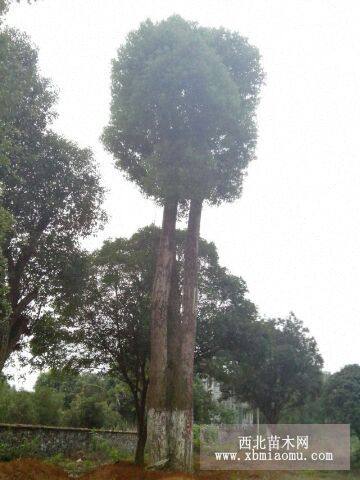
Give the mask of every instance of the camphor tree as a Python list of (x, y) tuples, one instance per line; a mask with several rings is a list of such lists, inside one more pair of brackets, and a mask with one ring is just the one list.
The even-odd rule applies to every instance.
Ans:
[[(221, 29), (205, 29), (174, 15), (161, 23), (144, 22), (137, 31), (131, 33), (113, 63), (111, 117), (103, 136), (105, 147), (115, 155), (117, 166), (148, 195), (164, 206), (163, 224), (152, 297), (150, 382), (148, 397), (148, 438), (150, 462), (155, 463), (168, 459), (171, 467), (190, 471), (192, 464), (192, 387), (195, 337), (197, 261), (201, 211), (204, 200), (214, 205), (240, 196), (244, 170), (254, 155), (256, 136), (254, 115), (259, 89), (263, 79), (257, 50), (238, 34)], [(168, 311), (175, 246), (174, 237), (178, 205), (189, 210), (188, 233), (184, 257), (184, 279), (181, 296), (182, 312), (179, 328), (173, 328), (180, 346), (180, 370), (176, 376), (180, 383), (172, 382), (173, 394), (169, 396), (167, 376), (170, 350), (168, 344)], [(175, 344), (169, 337), (169, 345)]]

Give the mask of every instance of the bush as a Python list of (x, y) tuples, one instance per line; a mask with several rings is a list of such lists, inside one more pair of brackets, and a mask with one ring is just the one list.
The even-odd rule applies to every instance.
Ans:
[(115, 447), (107, 440), (100, 437), (96, 435), (93, 435), (92, 440), (91, 448), (92, 452), (106, 461), (116, 462), (120, 460), (128, 459), (132, 456), (125, 452), (120, 451), (119, 449)]

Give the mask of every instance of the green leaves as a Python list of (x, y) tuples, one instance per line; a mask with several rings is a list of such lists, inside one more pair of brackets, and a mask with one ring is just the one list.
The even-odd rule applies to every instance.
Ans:
[(55, 91), (48, 80), (40, 76), (38, 72), (38, 57), (36, 49), (32, 46), (27, 36), (15, 30), (5, 29), (0, 32), (0, 70), (1, 74), (0, 97), (0, 157), (3, 161), (12, 155), (29, 153), (28, 148), (37, 141), (49, 122), (53, 119), (54, 115), (53, 107), (56, 97)]
[(323, 394), (324, 408), (327, 422), (342, 423), (350, 423), (351, 427), (360, 440), (360, 366), (356, 364), (345, 366), (342, 370), (330, 376), (325, 385)]
[[(105, 217), (101, 209), (103, 192), (96, 164), (90, 151), (81, 148), (49, 130), (49, 125), (55, 115), (53, 108), (56, 96), (50, 82), (39, 75), (37, 52), (26, 36), (14, 30), (0, 30), (0, 71), (1, 75), (0, 96), (0, 181), (3, 207), (12, 218), (12, 228), (3, 236), (2, 251), (6, 261), (6, 276), (2, 274), (1, 290), (6, 292), (12, 310), (4, 318), (0, 341), (1, 346), (0, 365), (18, 345), (22, 336), (30, 334), (36, 318), (42, 315), (34, 309), (34, 300), (40, 310), (50, 300), (58, 299), (71, 284), (67, 261), (78, 254), (80, 238), (90, 234), (101, 224)], [(77, 278), (73, 271), (72, 279)]]
[(294, 314), (290, 314), (286, 319), (258, 320), (245, 323), (239, 321), (234, 313), (230, 316), (226, 316), (223, 323), (223, 338), (224, 350), (219, 357), (217, 374), (227, 388), (254, 407), (260, 408), (268, 423), (277, 423), (285, 407), (296, 407), (304, 404), (307, 399), (319, 394), (322, 382), (322, 375), (321, 370), (323, 363), (314, 338), (309, 336), (307, 330)]
[(129, 178), (138, 184), (144, 193), (162, 201), (166, 198), (174, 197), (183, 202), (193, 197), (206, 198), (213, 203), (230, 200), (241, 193), (242, 172), (253, 156), (256, 136), (255, 124), (253, 119), (259, 88), (263, 79), (257, 51), (238, 35), (223, 31), (204, 29), (177, 16), (173, 16), (155, 25), (148, 19), (138, 30), (130, 34), (125, 45), (119, 49), (117, 59), (113, 60), (111, 117), (109, 125), (104, 130), (103, 140), (106, 147), (114, 156), (118, 166), (128, 174)]

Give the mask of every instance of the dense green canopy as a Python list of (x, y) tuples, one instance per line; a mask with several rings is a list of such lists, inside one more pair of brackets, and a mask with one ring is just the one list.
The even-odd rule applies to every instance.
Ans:
[(307, 399), (319, 394), (322, 384), (322, 371), (323, 361), (314, 338), (310, 336), (308, 331), (300, 320), (293, 314), (284, 319), (275, 319), (244, 323), (238, 322), (236, 309), (229, 309), (226, 315), (227, 319), (223, 323), (223, 335), (218, 337), (219, 344), (223, 346), (224, 350), (218, 354), (216, 375), (224, 380), (224, 390), (236, 395), (241, 399), (248, 402), (253, 408), (259, 408), (268, 423), (277, 423), (284, 409), (296, 407), (304, 404)]
[(79, 247), (79, 239), (91, 233), (102, 217), (101, 203), (103, 191), (99, 183), (99, 176), (91, 152), (85, 149), (81, 149), (74, 144), (52, 133), (48, 133), (33, 146), (32, 155), (15, 155), (10, 157), (10, 166), (3, 178), (3, 205), (12, 214), (13, 226), (4, 243), (3, 250), (7, 262), (8, 274), (8, 286), (12, 312), (9, 320), (10, 326), (9, 351), (13, 350), (23, 335), (30, 333), (33, 321), (39, 315), (39, 311), (35, 312), (31, 305), (34, 300), (45, 306), (48, 299), (54, 299), (76, 281), (76, 271), (68, 275), (70, 257), (76, 254)]
[(325, 385), (323, 394), (325, 415), (327, 422), (342, 423), (349, 423), (353, 432), (360, 438), (360, 365), (355, 364), (346, 366), (338, 372), (330, 376)]
[(105, 147), (114, 154), (118, 166), (149, 195), (159, 200), (172, 197), (182, 201), (195, 197), (208, 199), (214, 203), (234, 198), (240, 194), (242, 181), (242, 172), (254, 155), (256, 136), (254, 114), (259, 88), (263, 79), (257, 50), (237, 34), (222, 30), (204, 29), (177, 16), (172, 16), (166, 20), (155, 24), (148, 20), (128, 36), (126, 44), (119, 49), (117, 59), (113, 60), (111, 118), (103, 136)]
[(33, 47), (28, 37), (16, 30), (4, 29), (0, 34), (0, 69), (1, 73), (0, 96), (0, 159), (2, 164), (8, 160), (10, 156), (19, 155), (23, 156), (31, 155), (31, 149), (36, 145), (48, 124), (54, 116), (53, 107), (56, 95), (49, 81), (39, 75), (37, 50)]

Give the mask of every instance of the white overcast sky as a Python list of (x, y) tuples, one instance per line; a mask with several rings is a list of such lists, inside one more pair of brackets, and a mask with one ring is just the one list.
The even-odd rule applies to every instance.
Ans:
[(113, 166), (111, 157), (104, 152), (98, 137), (108, 120), (110, 95), (110, 62), (129, 31), (137, 28), (143, 19), (161, 20), (175, 13), (206, 26), (222, 26), (239, 32), (260, 49), (267, 78), (258, 113), (259, 137), (256, 160), (250, 165), (242, 198), (230, 205), (206, 208), (202, 222), (201, 236), (216, 243), (222, 264), (246, 280), (250, 296), (263, 315), (282, 316), (292, 310), (302, 319), (316, 338), (325, 361), (325, 370), (334, 371), (350, 363), (360, 363), (360, 220), (359, 216), (360, 144), (360, 2), (356, 0), (40, 0), (30, 7), (24, 2), (12, 7), (7, 17), (7, 23), (28, 33), (38, 47), (42, 73), (53, 80), (59, 91), (58, 114), (55, 129), (82, 145), (92, 148), (101, 167), (104, 182), (108, 189), (106, 204), (110, 219), (104, 231), (87, 245), (99, 246), (104, 238), (130, 235), (142, 226), (161, 219), (161, 214), (150, 200), (145, 200), (134, 186), (125, 180)]

